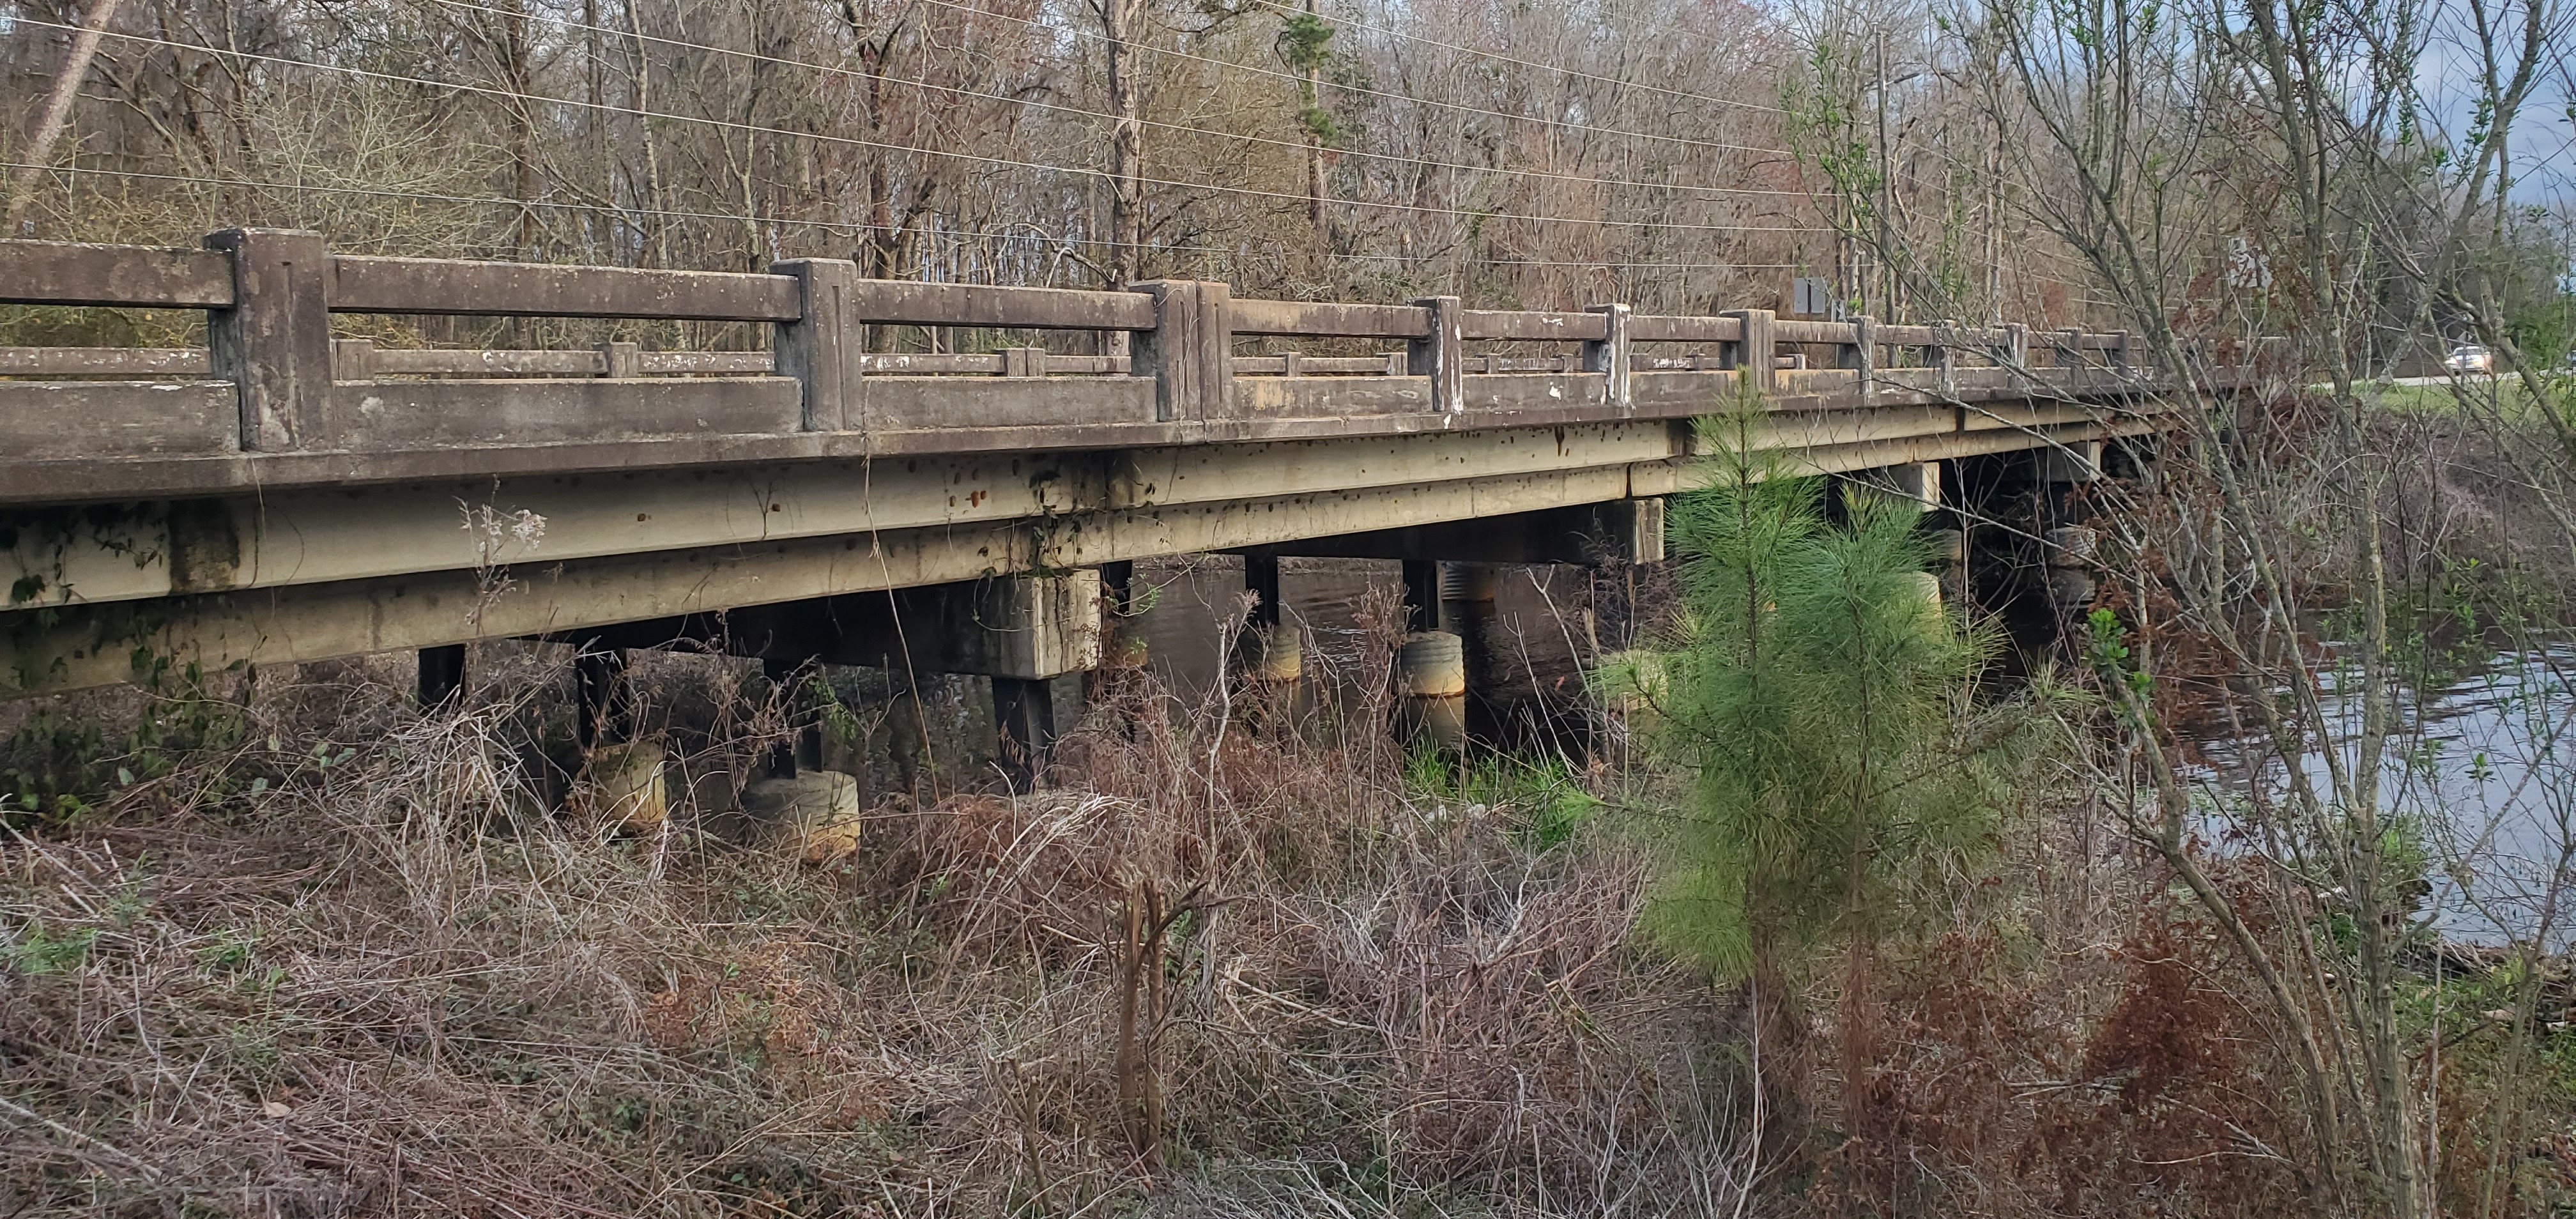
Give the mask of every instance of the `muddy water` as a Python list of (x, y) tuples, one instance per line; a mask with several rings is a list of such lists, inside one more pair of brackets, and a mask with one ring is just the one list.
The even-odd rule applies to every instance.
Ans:
[[(2541, 935), (2549, 952), (2576, 948), (2576, 792), (2568, 734), (2576, 725), (2576, 648), (2498, 651), (2464, 670), (2398, 695), (2405, 726), (2391, 744), (2381, 774), (2382, 801), (2409, 842), (2423, 851), (2431, 891), (2425, 916), (2445, 939), (2492, 943)], [(2255, 783), (2276, 795), (2287, 787), (2287, 773), (2260, 740), (2235, 737), (2218, 725), (2202, 725), (2198, 738), (2210, 778), (2220, 790), (2239, 794)], [(2355, 762), (2359, 707), (2336, 688), (2349, 675), (2328, 670), (2325, 705), (2333, 747), (2347, 768)], [(2298, 761), (2320, 793), (2330, 791), (2326, 751), (2318, 748)], [(2233, 821), (2212, 814), (2207, 823), (2223, 847), (2253, 847)]]

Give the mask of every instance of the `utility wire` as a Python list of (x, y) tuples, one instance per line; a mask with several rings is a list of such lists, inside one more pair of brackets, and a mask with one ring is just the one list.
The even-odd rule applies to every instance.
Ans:
[[(718, 222), (810, 228), (859, 235), (875, 226), (863, 221), (829, 221), (622, 206), (617, 204), (536, 200), (296, 183), (262, 182), (198, 175), (187, 175), (65, 165), (41, 166), (0, 160), (0, 169), (31, 169), (46, 173), (105, 177), (231, 187), (237, 189), (356, 195), (369, 197), (514, 208), (525, 207)], [(1122, 242), (1106, 238), (1059, 236), (1030, 225), (1024, 231), (943, 229), (932, 232), (935, 237), (1036, 241), (1062, 247), (1097, 245), (1172, 252), (1243, 255), (1246, 248)], [(1706, 269), (1784, 270), (1806, 268), (1806, 263), (1580, 261), (1506, 258), (1487, 260), (1495, 266), (1622, 270)], [(1336, 257), (1403, 263), (1429, 262), (1434, 256), (1355, 253)]]
[[(1779, 115), (1788, 113), (1782, 108), (1630, 81), (1539, 61), (1529, 60), (1347, 19), (1338, 19), (1337, 24), (1415, 43), (1475, 56), (1489, 61), (1561, 74), (1573, 79), (1587, 80), (1625, 89), (1632, 89), (1689, 101)], [(1303, 11), (1276, 0), (1251, 0), (1283, 13), (1302, 15)]]
[[(1074, 106), (941, 84), (916, 78), (878, 77), (841, 67), (650, 34), (642, 34), (542, 13), (518, 13), (460, 0), (432, 0), (442, 6), (513, 19), (531, 18), (558, 26), (780, 66), (808, 69), (829, 75), (901, 85), (1115, 123), (1121, 116)], [(1624, 187), (1704, 194), (1806, 198), (1808, 192), (1759, 188), (1700, 186), (1440, 161), (1354, 149), (1330, 148), (1322, 150), (1341, 157), (1390, 162), (1411, 167), (1544, 179), (1594, 186)], [(1307, 143), (1248, 133), (1229, 132), (1141, 117), (1136, 121), (1147, 127), (1307, 152)], [(1782, 150), (1720, 145), (1736, 151), (1768, 154)]]
[[(300, 67), (364, 78), (513, 100), (593, 110), (639, 118), (694, 123), (733, 131), (958, 160), (994, 166), (1036, 170), (1113, 180), (1111, 172), (1093, 167), (1055, 165), (942, 149), (924, 148), (819, 132), (800, 132), (733, 120), (649, 110), (609, 103), (518, 92), (497, 87), (446, 81), (111, 31), (105, 35), (125, 41), (284, 66)], [(1821, 230), (1798, 226), (1767, 226), (1568, 217), (1326, 197), (1333, 206), (1461, 217), (1479, 221), (1502, 220), (1680, 231), (1815, 234)], [(1305, 194), (1141, 176), (1134, 180), (1152, 186), (1221, 193), (1304, 204), (1310, 201)], [(75, 27), (30, 17), (20, 17), (17, 24), (68, 31)]]
[[(1554, 119), (1536, 115), (1510, 114), (1465, 104), (1376, 89), (1344, 82), (1319, 81), (1319, 88), (1513, 122), (1523, 122), (1567, 132), (1657, 142), (1718, 151), (1756, 153), (1764, 155), (1789, 155), (1788, 149), (1739, 145)], [(1105, 34), (1085, 29), (1054, 26), (1036, 20), (1000, 13), (952, 0), (916, 0), (923, 3), (989, 19), (1031, 27), (1054, 39), (1069, 36), (1096, 42), (1111, 41)], [(1147, 44), (1130, 42), (1128, 49), (1302, 85), (1305, 79), (1289, 73)]]

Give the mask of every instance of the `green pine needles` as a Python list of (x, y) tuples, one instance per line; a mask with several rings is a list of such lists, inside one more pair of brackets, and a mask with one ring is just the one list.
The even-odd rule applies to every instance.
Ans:
[(1729, 976), (1782, 977), (1775, 967), (1833, 939), (1862, 952), (1886, 932), (1906, 890), (1992, 838), (1999, 795), (1982, 758), (2001, 738), (1970, 727), (1970, 686), (1993, 644), (1943, 610), (1914, 508), (1863, 494), (1847, 495), (1843, 523), (1828, 522), (1818, 477), (1790, 475), (1776, 453), (1757, 453), (1753, 441), (1765, 421), (1756, 407), (1701, 424), (1715, 451), (1706, 487), (1678, 498), (1671, 529), (1681, 557), (1683, 613), (1672, 651), (1652, 660), (1654, 680), (1624, 679), (1658, 705), (1661, 742), (1695, 773), (1695, 801), (1650, 920), (1655, 933)]

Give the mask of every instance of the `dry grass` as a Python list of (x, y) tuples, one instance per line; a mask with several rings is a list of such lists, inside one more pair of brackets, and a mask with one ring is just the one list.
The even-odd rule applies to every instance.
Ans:
[[(1463, 810), (1408, 796), (1367, 702), (1303, 733), (1258, 726), (1283, 719), (1178, 705), (1139, 674), (1115, 684), (1066, 748), (1063, 786), (1033, 796), (884, 801), (860, 857), (829, 869), (725, 842), (688, 810), (664, 833), (625, 839), (544, 813), (541, 736), (560, 727), (562, 690), (541, 656), (501, 665), (469, 712), (421, 718), (385, 674), (355, 665), (245, 697), (238, 743), (136, 783), (79, 826), (29, 826), (0, 853), (0, 1214), (900, 1215), (1144, 1211), (1174, 1214), (1731, 1214), (1745, 1175), (1732, 1073), (1709, 990), (1633, 940), (1647, 869), (1639, 851), (1597, 834), (1542, 850), (1505, 805)], [(695, 661), (658, 675), (673, 743), (713, 793), (783, 725), (773, 710), (738, 711), (738, 669)], [(1122, 977), (1148, 977), (1155, 995), (1126, 1033), (1162, 1098), (1159, 1136), (1140, 1157), (1121, 1098)], [(1174, 915), (1136, 974), (1122, 973), (1123, 914), (1146, 893)]]

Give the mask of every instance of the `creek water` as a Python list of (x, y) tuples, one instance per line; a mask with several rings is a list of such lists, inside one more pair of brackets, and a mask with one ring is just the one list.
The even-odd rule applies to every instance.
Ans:
[[(2498, 650), (2439, 678), (2399, 691), (2400, 725), (2381, 761), (2382, 802), (2405, 844), (2423, 853), (2429, 891), (2424, 914), (2447, 941), (2493, 944), (2539, 936), (2545, 952), (2565, 952), (2576, 937), (2576, 791), (2568, 734), (2576, 724), (2576, 648)], [(2201, 771), (2210, 805), (2204, 824), (2225, 849), (2258, 846), (2234, 811), (2251, 790), (2277, 795), (2287, 789), (2289, 772), (2267, 744), (2206, 724), (2197, 739), (2207, 764)], [(2360, 711), (2349, 668), (2329, 667), (2322, 694), (2331, 749), (2312, 749), (2296, 761), (2320, 792), (2329, 791), (2330, 756), (2349, 768), (2357, 763)]]
[[(2543, 933), (2553, 953), (2576, 943), (2576, 778), (2568, 735), (2576, 725), (2576, 645), (2548, 649), (2494, 651), (2400, 694), (2404, 725), (2383, 761), (2383, 802), (2426, 861), (2426, 916), (2446, 940), (2488, 944)], [(1505, 709), (1564, 709), (1578, 703), (1586, 669), (1603, 650), (1589, 574), (1565, 567), (1506, 567), (1498, 583), (1479, 697)], [(1244, 612), (1242, 564), (1233, 556), (1209, 555), (1138, 568), (1136, 633), (1146, 641), (1151, 666), (1184, 697), (1206, 692), (1218, 678), (1225, 624)], [(1392, 561), (1289, 558), (1281, 562), (1282, 620), (1302, 631), (1311, 685), (1345, 690), (1364, 672), (1369, 628), (1362, 620), (1373, 598), (1385, 612), (1401, 603), (1400, 565)], [(2206, 720), (2187, 731), (2200, 751), (2204, 833), (2221, 851), (2256, 848), (2239, 811), (2252, 784), (2277, 797), (2287, 776), (2266, 743), (2240, 734), (2224, 721)], [(2325, 700), (2330, 738), (2349, 765), (2359, 724), (2357, 704), (2336, 685), (2350, 675), (2328, 665)], [(2323, 789), (2329, 768), (2319, 749), (2298, 762)], [(2031, 634), (2054, 629), (2035, 620), (2012, 625), (2040, 651), (2054, 649)]]

